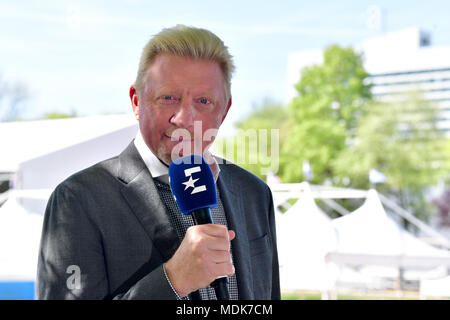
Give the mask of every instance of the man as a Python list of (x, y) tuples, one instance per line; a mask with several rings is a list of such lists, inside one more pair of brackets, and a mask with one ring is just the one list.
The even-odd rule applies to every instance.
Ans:
[[(261, 180), (231, 163), (219, 164), (208, 150), (231, 105), (230, 81), (234, 67), (227, 49), (219, 38), (207, 30), (182, 26), (163, 30), (151, 40), (143, 51), (135, 84), (130, 87), (131, 104), (140, 129), (136, 138), (119, 156), (102, 162), (73, 175), (59, 185), (50, 198), (46, 209), (38, 266), (37, 299), (217, 299), (209, 284), (218, 277), (228, 275), (231, 299), (280, 299), (279, 276), (273, 204), (270, 190)], [(191, 218), (180, 213), (171, 194), (168, 184), (168, 167), (173, 160), (193, 152), (203, 154), (211, 168), (217, 185), (218, 205), (212, 212), (215, 224), (194, 226)]]

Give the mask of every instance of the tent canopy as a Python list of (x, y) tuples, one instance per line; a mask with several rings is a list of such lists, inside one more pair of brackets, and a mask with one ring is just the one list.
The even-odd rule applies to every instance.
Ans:
[(373, 264), (388, 265), (402, 267), (412, 267), (425, 268), (436, 267), (443, 264), (450, 266), (450, 253), (446, 250), (438, 249), (431, 246), (418, 239), (406, 230), (400, 228), (395, 221), (388, 217), (375, 190), (369, 190), (365, 203), (359, 208), (350, 214), (340, 218), (335, 219), (331, 222), (338, 232), (338, 246), (336, 251), (327, 256), (328, 261), (332, 261), (337, 263), (341, 263), (358, 265), (363, 264)]
[(40, 215), (30, 213), (18, 203), (16, 197), (12, 196), (0, 207), (0, 281), (29, 280), (34, 280), (36, 275), (37, 267), (37, 261), (43, 217)]
[[(298, 200), (282, 215), (279, 211), (276, 216), (277, 237), (277, 241), (280, 269), (280, 280), (282, 289), (304, 289), (325, 291), (329, 289), (333, 278), (325, 262), (325, 256), (327, 252), (334, 250), (337, 242), (336, 233), (331, 223), (331, 219), (317, 206), (315, 202), (308, 184), (304, 184), (302, 193), (298, 195)], [(275, 204), (280, 204), (283, 199), (287, 200), (286, 195), (274, 193)]]
[[(278, 206), (289, 198), (298, 198), (297, 202), (283, 214), (276, 209), (277, 236), (280, 264), (280, 276), (283, 289), (295, 289), (326, 290), (335, 285), (332, 282), (343, 278), (342, 272), (353, 266), (363, 267), (364, 272), (343, 277), (354, 281), (358, 275), (363, 281), (377, 283), (377, 279), (387, 275), (384, 271), (380, 273), (381, 268), (397, 271), (400, 266), (411, 271), (428, 270), (441, 266), (450, 266), (450, 254), (448, 250), (438, 249), (424, 242), (400, 227), (387, 214), (377, 192), (373, 190), (361, 190), (316, 186), (311, 186), (305, 182), (298, 184), (284, 184), (270, 185), (274, 196), (274, 204)], [(314, 203), (314, 198), (328, 199), (345, 198), (366, 198), (364, 204), (356, 210), (340, 218), (331, 219)], [(377, 274), (369, 273), (376, 269)], [(345, 268), (336, 269), (337, 265)], [(415, 273), (416, 280), (419, 273)]]
[(0, 172), (17, 172), (20, 163), (91, 139), (129, 126), (137, 126), (137, 123), (131, 111), (130, 114), (116, 115), (107, 115), (47, 120), (25, 121), (0, 123), (0, 148), (2, 156), (0, 159)]
[(20, 205), (29, 212), (43, 214), (47, 200), (54, 188), (61, 182), (72, 174), (105, 159), (118, 155), (134, 138), (138, 129), (138, 124), (132, 113), (123, 115), (111, 115), (49, 120), (16, 122), (0, 124), (0, 134), (6, 138), (0, 140), (0, 146), (4, 151), (0, 160), (0, 171), (7, 172), (15, 172), (11, 179), (11, 189), (8, 193), (7, 198), (13, 193)]

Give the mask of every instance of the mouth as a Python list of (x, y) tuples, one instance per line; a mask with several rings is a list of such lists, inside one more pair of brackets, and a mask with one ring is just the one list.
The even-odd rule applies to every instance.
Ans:
[(182, 136), (183, 135), (179, 136), (175, 135), (176, 136), (172, 136), (172, 134), (170, 134), (164, 133), (164, 137), (174, 142), (192, 142), (195, 140), (190, 137)]

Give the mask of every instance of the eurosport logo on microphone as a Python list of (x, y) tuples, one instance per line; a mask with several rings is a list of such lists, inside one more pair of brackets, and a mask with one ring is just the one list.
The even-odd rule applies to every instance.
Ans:
[(201, 172), (201, 167), (199, 166), (198, 166), (190, 168), (184, 170), (185, 176), (190, 178), (185, 182), (181, 183), (186, 186), (185, 187), (184, 191), (191, 187), (193, 188), (191, 194), (195, 194), (197, 193), (206, 191), (207, 189), (206, 185), (195, 186), (195, 181), (196, 183), (199, 179), (200, 178), (193, 179), (192, 174), (194, 173)]

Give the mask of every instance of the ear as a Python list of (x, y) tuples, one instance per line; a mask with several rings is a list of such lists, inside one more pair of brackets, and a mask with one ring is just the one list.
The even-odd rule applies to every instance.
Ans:
[(225, 111), (222, 117), (222, 118), (221, 122), (222, 124), (225, 119), (232, 104), (232, 98), (230, 97), (228, 101), (228, 103)]
[(133, 85), (130, 87), (129, 94), (133, 110), (136, 120), (139, 120), (139, 98), (137, 94), (137, 91), (134, 85)]

